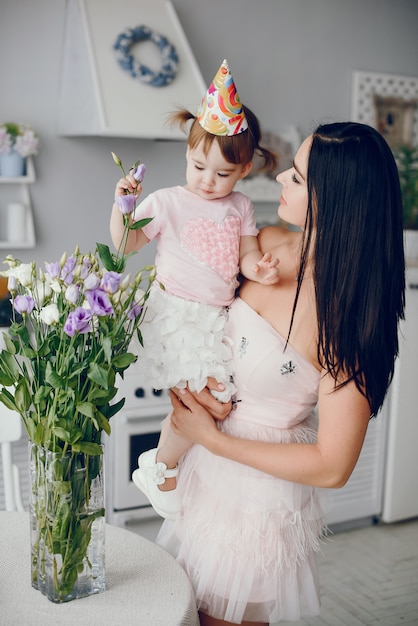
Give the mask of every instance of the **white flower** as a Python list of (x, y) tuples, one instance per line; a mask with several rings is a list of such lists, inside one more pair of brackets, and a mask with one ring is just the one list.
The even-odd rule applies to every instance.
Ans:
[(32, 297), (37, 301), (38, 307), (42, 307), (46, 299), (49, 298), (52, 292), (50, 282), (46, 282), (45, 280), (37, 280), (35, 286), (34, 292), (31, 292)]
[(50, 281), (50, 286), (52, 290), (54, 293), (59, 294), (62, 292), (63, 288), (61, 282), (57, 279)]
[(96, 274), (92, 273), (88, 275), (84, 281), (84, 288), (87, 290), (92, 290), (96, 289), (99, 285), (100, 283), (100, 279)]
[(73, 284), (68, 286), (65, 292), (65, 297), (67, 301), (74, 304), (77, 302), (79, 295), (79, 290), (77, 286)]
[(42, 321), (47, 325), (53, 325), (59, 323), (59, 311), (57, 305), (53, 303), (47, 305), (40, 310), (39, 316)]
[(131, 278), (131, 274), (127, 274), (123, 279), (120, 284), (120, 289), (123, 290), (127, 289), (129, 286)]
[(23, 263), (17, 266), (12, 267), (3, 274), (9, 277), (14, 277), (18, 283), (25, 287), (30, 286), (32, 281), (34, 268), (33, 263), (23, 264)]

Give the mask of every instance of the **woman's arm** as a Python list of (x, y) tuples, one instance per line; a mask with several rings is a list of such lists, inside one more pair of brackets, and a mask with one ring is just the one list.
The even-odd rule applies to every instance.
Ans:
[(225, 457), (286, 480), (320, 487), (335, 488), (341, 487), (346, 483), (354, 468), (361, 450), (369, 421), (370, 411), (367, 400), (362, 396), (352, 382), (334, 392), (334, 382), (330, 375), (325, 375), (321, 378), (318, 404), (319, 424), (317, 442), (312, 444), (296, 443), (277, 444), (243, 439), (231, 436), (218, 430), (210, 413), (198, 403), (189, 392), (171, 396), (173, 407), (172, 426), (176, 432), (196, 443), (200, 443), (216, 455)]
[[(110, 223), (110, 231), (113, 244), (119, 250), (124, 232), (124, 226), (123, 215), (115, 202), (112, 208)], [(116, 185), (115, 193), (115, 197), (125, 195), (126, 191), (140, 195), (142, 188), (141, 184), (136, 181), (134, 177), (129, 174), (124, 178), (121, 178)], [(125, 252), (127, 253), (139, 250), (149, 241), (141, 229), (129, 231)], [(132, 222), (132, 215), (128, 217)]]

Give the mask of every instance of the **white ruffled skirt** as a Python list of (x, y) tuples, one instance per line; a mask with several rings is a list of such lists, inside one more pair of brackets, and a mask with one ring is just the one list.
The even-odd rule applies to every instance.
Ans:
[(165, 389), (173, 387), (183, 388), (187, 386), (193, 391), (201, 391), (206, 385), (209, 376), (226, 385), (225, 393), (215, 395), (222, 402), (228, 401), (237, 390), (232, 382), (233, 369), (232, 364), (231, 340), (225, 335), (225, 324), (227, 320), (227, 309), (198, 302), (181, 299), (166, 292), (156, 285), (151, 290), (144, 322), (141, 327), (144, 346), (140, 353), (141, 367), (147, 382), (157, 389)]
[[(262, 621), (272, 624), (286, 620), (297, 620), (305, 615), (318, 615), (320, 610), (319, 583), (315, 554), (319, 549), (325, 533), (324, 519), (318, 489), (278, 479), (241, 464), (213, 455), (200, 445), (194, 445), (187, 453), (181, 463), (178, 484), (179, 493), (183, 503), (183, 511), (176, 521), (164, 521), (156, 542), (173, 554), (185, 570), (193, 584), (199, 609), (214, 617), (238, 624), (242, 621)], [(219, 428), (236, 436), (267, 441), (306, 442), (315, 440), (316, 432), (309, 424), (309, 420), (292, 430), (279, 430), (246, 423), (240, 420), (235, 421), (233, 413)]]

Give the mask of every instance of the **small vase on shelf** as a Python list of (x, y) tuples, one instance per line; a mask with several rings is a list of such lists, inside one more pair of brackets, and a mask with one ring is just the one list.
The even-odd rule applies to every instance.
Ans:
[(0, 153), (0, 175), (3, 177), (12, 178), (24, 176), (26, 173), (26, 162), (25, 158), (20, 155), (17, 151), (12, 149), (9, 153)]

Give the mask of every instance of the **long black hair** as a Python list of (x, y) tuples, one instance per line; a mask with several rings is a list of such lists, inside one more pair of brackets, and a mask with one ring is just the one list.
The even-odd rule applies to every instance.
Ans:
[(404, 318), (405, 294), (405, 266), (403, 244), (402, 202), (398, 172), (392, 152), (383, 137), (374, 128), (360, 123), (342, 122), (319, 126), (313, 134), (308, 163), (308, 207), (299, 280), (299, 289), (310, 250), (314, 252), (314, 278), (318, 324), (318, 358), (320, 363), (335, 379), (337, 388), (352, 380), (369, 402), (372, 416), (381, 408), (394, 372), (395, 359), (398, 354), (398, 321)]

